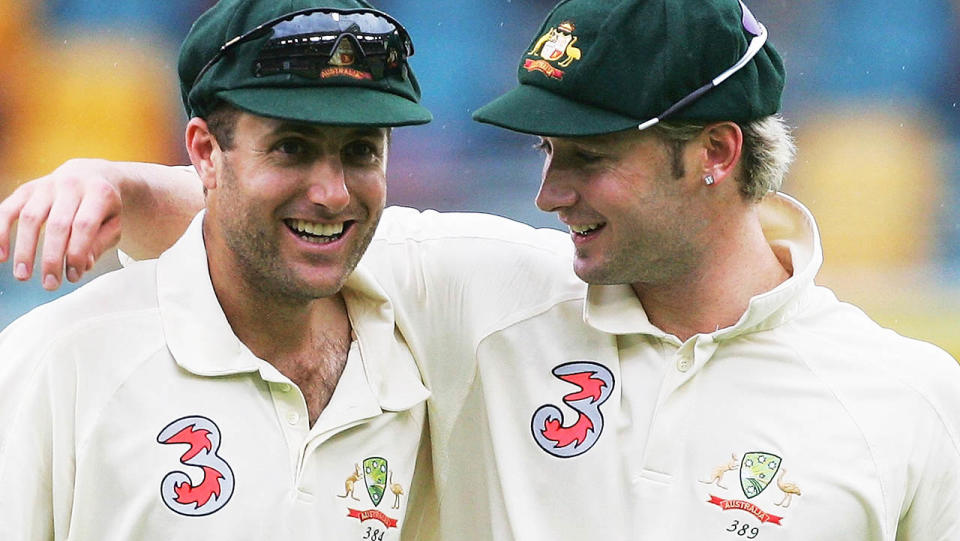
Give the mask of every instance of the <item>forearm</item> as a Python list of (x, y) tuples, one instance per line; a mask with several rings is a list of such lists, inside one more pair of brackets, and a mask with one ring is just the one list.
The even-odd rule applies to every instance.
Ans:
[(174, 243), (186, 229), (193, 217), (204, 205), (202, 186), (192, 166), (172, 167), (148, 163), (125, 162), (116, 164), (118, 176), (116, 181), (123, 201), (122, 220), (123, 231), (119, 248), (135, 259), (148, 259), (157, 257)]

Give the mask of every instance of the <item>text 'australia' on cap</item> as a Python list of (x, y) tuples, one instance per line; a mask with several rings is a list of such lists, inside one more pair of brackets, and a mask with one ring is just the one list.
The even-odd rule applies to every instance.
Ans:
[[(565, 0), (553, 9), (524, 53), (517, 73), (520, 85), (475, 112), (473, 119), (519, 132), (548, 136), (580, 136), (604, 134), (634, 128), (662, 113), (727, 70), (743, 58), (760, 26), (743, 3), (737, 0)], [(768, 40), (751, 60), (730, 77), (672, 114), (670, 120), (727, 121), (745, 122), (778, 112), (785, 75), (781, 58)]]
[[(421, 124), (431, 121), (432, 115), (420, 103), (420, 87), (405, 58), (413, 49), (405, 30), (388, 15), (378, 12), (363, 0), (220, 0), (194, 23), (181, 48), (178, 66), (182, 98), (189, 116), (206, 116), (220, 99), (257, 115), (321, 124), (348, 126), (397, 126)], [(221, 53), (221, 47), (242, 36), (246, 37), (231, 44)], [(273, 22), (257, 31), (258, 26)]]

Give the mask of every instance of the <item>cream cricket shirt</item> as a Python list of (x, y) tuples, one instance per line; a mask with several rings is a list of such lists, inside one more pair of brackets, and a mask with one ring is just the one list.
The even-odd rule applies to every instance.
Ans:
[(98, 279), (74, 293), (33, 311), (0, 334), (0, 540), (16, 541), (28, 539), (115, 540), (398, 540), (409, 498), (420, 498), (411, 482), (425, 423), (425, 391), (402, 336), (396, 331), (391, 305), (378, 285), (361, 265), (349, 280), (343, 294), (357, 339), (330, 403), (311, 428), (301, 391), (268, 363), (255, 357), (234, 335), (218, 303), (209, 278), (198, 216), (184, 237), (158, 260), (139, 263)]
[(367, 258), (397, 307), (397, 319), (432, 393), (428, 406), (444, 539), (495, 540), (832, 540), (960, 540), (960, 366), (944, 351), (884, 329), (813, 282), (821, 261), (818, 233), (809, 212), (790, 198), (774, 195), (761, 204), (765, 235), (793, 277), (773, 290), (754, 298), (738, 324), (682, 342), (652, 326), (629, 286), (586, 287), (573, 276), (567, 235), (535, 230), (494, 217), (397, 211), (386, 218)]

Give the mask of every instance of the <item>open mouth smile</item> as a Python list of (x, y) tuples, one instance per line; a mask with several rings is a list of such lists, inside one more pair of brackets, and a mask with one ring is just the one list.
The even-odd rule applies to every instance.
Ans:
[(568, 225), (571, 232), (575, 237), (584, 238), (595, 234), (603, 228), (606, 224), (600, 223), (595, 224), (577, 225)]
[(303, 240), (315, 244), (326, 244), (339, 240), (352, 225), (353, 221), (340, 222), (336, 223), (319, 223), (296, 219), (287, 219), (283, 221), (289, 229), (296, 235)]

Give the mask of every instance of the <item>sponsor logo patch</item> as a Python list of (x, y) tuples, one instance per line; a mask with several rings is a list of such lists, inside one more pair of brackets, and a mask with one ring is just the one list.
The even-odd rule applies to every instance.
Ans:
[(189, 475), (181, 471), (171, 471), (164, 476), (161, 482), (161, 498), (165, 505), (176, 513), (187, 516), (205, 516), (217, 512), (225, 506), (233, 494), (235, 485), (234, 475), (230, 466), (218, 455), (221, 441), (221, 433), (214, 421), (202, 416), (189, 416), (174, 421), (166, 426), (157, 437), (157, 442), (164, 445), (182, 444), (189, 446), (179, 459), (181, 464), (197, 468), (202, 472), (202, 480), (195, 484)]
[(577, 413), (577, 418), (570, 424), (565, 424), (563, 412), (554, 404), (546, 404), (536, 410), (531, 421), (531, 427), (534, 440), (539, 447), (551, 455), (562, 458), (571, 458), (587, 452), (600, 438), (604, 424), (603, 414), (600, 409), (601, 405), (609, 399), (614, 387), (614, 380), (612, 372), (604, 366), (591, 361), (574, 361), (557, 366), (552, 372), (556, 377), (581, 389), (562, 397), (563, 402)]

